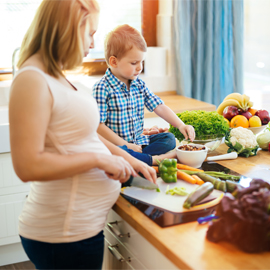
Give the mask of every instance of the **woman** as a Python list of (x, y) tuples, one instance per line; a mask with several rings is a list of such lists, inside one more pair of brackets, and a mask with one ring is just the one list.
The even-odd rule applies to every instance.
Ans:
[(94, 45), (93, 36), (97, 29), (99, 8), (95, 0), (60, 0), (56, 1), (44, 0), (41, 4), (31, 25), (26, 34), (22, 44), (18, 64), (19, 70), (14, 78), (11, 90), (9, 110), (10, 114), (10, 134), (12, 158), (15, 171), (23, 182), (32, 181), (31, 190), (19, 219), (19, 232), (23, 246), (29, 258), (35, 265), (37, 269), (101, 269), (103, 256), (103, 230), (108, 212), (119, 196), (121, 183), (140, 172), (149, 180), (155, 182), (155, 171), (96, 134), (99, 122), (99, 114), (96, 103), (91, 96), (79, 91), (67, 81), (62, 71), (73, 68), (81, 64), (83, 58)]

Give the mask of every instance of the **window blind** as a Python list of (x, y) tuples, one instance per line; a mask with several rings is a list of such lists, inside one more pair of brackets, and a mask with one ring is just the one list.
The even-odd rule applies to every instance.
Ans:
[[(0, 44), (0, 68), (10, 68), (12, 64), (12, 54), (15, 49), (21, 46), (21, 43), (26, 32), (31, 23), (37, 9), (42, 0), (0, 0), (0, 37), (1, 35)], [(104, 58), (104, 50), (103, 52), (104, 40), (106, 34), (118, 25), (123, 24), (129, 24), (141, 32), (141, 0), (98, 0), (101, 10), (98, 30), (95, 36), (95, 48), (88, 54), (87, 58)]]

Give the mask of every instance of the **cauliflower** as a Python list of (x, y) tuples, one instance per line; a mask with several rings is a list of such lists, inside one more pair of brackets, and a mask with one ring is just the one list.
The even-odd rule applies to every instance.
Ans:
[(255, 136), (252, 131), (242, 127), (238, 127), (236, 128), (230, 129), (226, 135), (225, 140), (226, 145), (229, 146), (228, 153), (234, 151), (238, 153), (238, 155), (247, 157), (250, 156), (256, 155), (259, 147)]

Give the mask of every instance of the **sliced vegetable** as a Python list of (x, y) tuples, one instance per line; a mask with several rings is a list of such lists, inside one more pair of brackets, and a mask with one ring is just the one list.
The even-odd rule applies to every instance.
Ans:
[(201, 178), (196, 175), (192, 175), (192, 178), (196, 180), (196, 184), (198, 185), (202, 185), (204, 182)]
[(192, 184), (196, 184), (196, 180), (186, 173), (182, 171), (178, 170), (177, 173), (177, 178), (180, 179), (181, 179)]
[(213, 191), (214, 187), (213, 183), (207, 182), (202, 185), (198, 187), (192, 192), (189, 195), (185, 201), (183, 205), (184, 208), (189, 209), (205, 198)]
[(169, 190), (167, 186), (166, 194), (174, 195), (185, 196), (189, 194), (186, 192), (186, 188), (182, 187), (175, 187), (171, 189), (170, 188)]
[(196, 171), (203, 172), (203, 170), (191, 167), (190, 166), (178, 163), (177, 164), (177, 169), (183, 170)]
[(177, 164), (177, 160), (175, 159), (164, 159), (159, 163), (159, 167), (158, 167), (160, 175), (160, 176), (164, 182), (169, 183), (173, 182), (177, 182), (177, 170), (176, 166)]

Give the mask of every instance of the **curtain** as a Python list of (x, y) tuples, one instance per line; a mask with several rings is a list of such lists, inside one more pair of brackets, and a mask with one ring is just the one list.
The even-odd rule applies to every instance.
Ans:
[(243, 0), (174, 0), (173, 29), (175, 61), (175, 66), (177, 82), (177, 93), (184, 96), (193, 98), (213, 104), (218, 106), (229, 93), (236, 92), (243, 93)]

